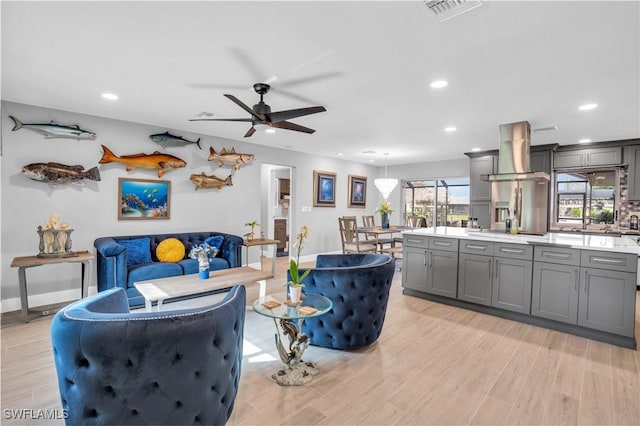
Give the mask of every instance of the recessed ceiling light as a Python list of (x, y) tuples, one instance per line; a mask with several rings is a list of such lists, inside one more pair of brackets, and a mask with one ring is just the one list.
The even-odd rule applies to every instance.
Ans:
[(589, 110), (597, 108), (598, 104), (594, 103), (588, 103), (590, 104), (585, 104), (580, 106), (579, 109), (580, 110)]
[(339, 152), (338, 155), (339, 156), (341, 157), (345, 155), (341, 152)]
[(472, 148), (471, 152), (472, 151), (473, 152), (477, 152), (481, 151), (481, 148), (475, 147), (477, 148)]
[(592, 140), (587, 138), (583, 138), (585, 139), (581, 139), (580, 138), (579, 143), (588, 143), (592, 142)]
[(453, 132), (457, 130), (455, 126), (450, 126), (443, 129), (447, 132)]
[(271, 134), (276, 133), (276, 130), (272, 128), (269, 128), (265, 130), (265, 133), (269, 133)]
[(438, 80), (430, 83), (430, 86), (433, 88), (442, 88), (447, 86), (448, 84), (448, 82), (444, 80)]
[(117, 100), (119, 99), (118, 95), (111, 93), (103, 93), (102, 96), (104, 99), (111, 100)]
[(376, 161), (374, 159), (370, 159), (369, 162), (373, 162), (372, 163)]
[(376, 152), (372, 150), (365, 150), (367, 151), (362, 151), (363, 154), (376, 154)]

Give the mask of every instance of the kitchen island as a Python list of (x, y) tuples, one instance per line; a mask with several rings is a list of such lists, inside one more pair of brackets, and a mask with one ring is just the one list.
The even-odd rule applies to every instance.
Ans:
[(600, 235), (585, 235), (577, 233), (550, 233), (540, 236), (482, 231), (451, 227), (435, 227), (403, 232), (403, 294), (432, 300), (632, 348), (636, 347), (635, 329), (636, 287), (639, 248), (631, 239)]

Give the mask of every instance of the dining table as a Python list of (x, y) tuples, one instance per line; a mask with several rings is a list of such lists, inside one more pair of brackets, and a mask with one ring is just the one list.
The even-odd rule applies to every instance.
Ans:
[[(377, 241), (380, 236), (388, 234), (392, 236), (394, 234), (415, 229), (415, 228), (410, 226), (404, 225), (390, 225), (387, 229), (380, 226), (368, 227), (358, 227), (357, 232), (361, 234), (365, 234), (370, 236), (374, 236)], [(390, 248), (379, 247), (378, 251), (381, 253), (385, 253), (389, 254), (393, 256), (396, 253), (400, 253), (402, 249), (395, 246), (395, 242), (392, 242)]]

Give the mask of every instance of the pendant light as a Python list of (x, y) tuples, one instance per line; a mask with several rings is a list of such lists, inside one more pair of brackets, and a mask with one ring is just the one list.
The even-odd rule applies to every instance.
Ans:
[(398, 181), (397, 179), (387, 177), (387, 157), (390, 153), (384, 153), (385, 159), (385, 178), (376, 178), (373, 183), (380, 192), (385, 200), (387, 199), (390, 194), (394, 189), (397, 185)]

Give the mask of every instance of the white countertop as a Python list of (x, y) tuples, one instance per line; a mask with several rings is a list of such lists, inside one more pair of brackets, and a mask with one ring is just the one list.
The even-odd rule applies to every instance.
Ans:
[(500, 232), (469, 230), (465, 228), (455, 227), (434, 227), (429, 228), (423, 228), (402, 232), (402, 234), (411, 235), (423, 235), (450, 238), (468, 239), (506, 243), (525, 244), (537, 244), (556, 245), (578, 249), (599, 250), (635, 254), (640, 254), (640, 247), (636, 244), (632, 238), (617, 237), (602, 235), (585, 235), (578, 233), (548, 233), (543, 236), (538, 236), (521, 234), (513, 235)]

